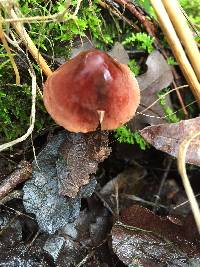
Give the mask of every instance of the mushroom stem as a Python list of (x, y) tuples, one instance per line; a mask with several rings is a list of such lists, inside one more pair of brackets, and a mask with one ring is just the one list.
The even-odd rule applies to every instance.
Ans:
[(98, 116), (99, 116), (99, 120), (100, 124), (102, 123), (104, 118), (105, 112), (104, 110), (97, 110)]

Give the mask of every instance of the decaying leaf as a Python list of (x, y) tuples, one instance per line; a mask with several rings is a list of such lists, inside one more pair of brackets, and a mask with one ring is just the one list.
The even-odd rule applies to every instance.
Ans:
[[(180, 225), (169, 220), (155, 215), (148, 209), (136, 205), (123, 211), (121, 217), (120, 222), (118, 222), (113, 226), (112, 233), (112, 245), (114, 251), (120, 259), (127, 265), (137, 263), (141, 266), (150, 267), (154, 266), (161, 267), (166, 266), (181, 267), (198, 266), (200, 263), (200, 243), (196, 232), (191, 233), (187, 223)], [(190, 222), (190, 226), (194, 225), (194, 221)]]
[(116, 42), (113, 47), (111, 51), (107, 53), (114, 58), (119, 62), (122, 64), (128, 64), (129, 60), (129, 57), (127, 52), (122, 44), (118, 42)]
[[(147, 72), (137, 77), (137, 80), (143, 95), (143, 92), (145, 96), (151, 95), (152, 98), (152, 94), (168, 86), (173, 81), (173, 77), (172, 73), (171, 68), (167, 63), (163, 56), (162, 55), (158, 50), (155, 50), (149, 55), (147, 59), (146, 64), (148, 68)], [(145, 102), (149, 104), (152, 99), (144, 99)]]
[(68, 134), (68, 138), (63, 143), (60, 148), (60, 155), (59, 159), (56, 164), (59, 181), (59, 193), (62, 195), (66, 195), (70, 197), (76, 197), (77, 194), (82, 186), (89, 183), (90, 178), (90, 174), (96, 173), (98, 165), (101, 162), (110, 155), (110, 150), (108, 147), (108, 133), (104, 131), (104, 132), (97, 131), (92, 133), (86, 134)]
[[(91, 140), (93, 135), (94, 139), (95, 137), (93, 133), (90, 137), (90, 134), (86, 135), (88, 137), (82, 137), (82, 135), (69, 133), (64, 131), (53, 137), (43, 150), (37, 156), (37, 161), (33, 161), (33, 169), (32, 178), (24, 184), (23, 192), (24, 190), (23, 202), (27, 212), (34, 213), (41, 229), (49, 233), (53, 233), (67, 224), (74, 221), (79, 215), (81, 203), (81, 198), (85, 198), (91, 196), (96, 186), (96, 181), (94, 177), (90, 177), (89, 173), (96, 171), (98, 162), (104, 159), (105, 155), (109, 150), (102, 148), (103, 140), (107, 143), (107, 138), (105, 134), (105, 140), (102, 136), (102, 142), (98, 142), (100, 137), (97, 135), (97, 139)], [(62, 190), (76, 197), (72, 198), (59, 195), (59, 182), (62, 177), (68, 179), (69, 185), (65, 181), (61, 184), (66, 186), (65, 190), (62, 186)], [(63, 151), (61, 147), (64, 143), (66, 150), (61, 159), (60, 157)], [(70, 187), (70, 182), (79, 184)], [(87, 163), (87, 167), (83, 165)], [(68, 189), (72, 191), (67, 191)]]
[[(200, 132), (200, 117), (196, 118), (187, 120), (183, 120), (178, 123), (172, 124), (163, 124), (152, 126), (147, 127), (140, 131), (141, 135), (152, 145), (157, 149), (165, 152), (177, 158), (177, 154), (179, 147), (179, 145), (186, 139), (190, 136), (195, 133)], [(186, 158), (186, 162), (200, 166), (200, 137), (196, 137), (191, 143), (187, 151)]]
[[(151, 53), (148, 57), (146, 63), (148, 68), (147, 72), (137, 77), (137, 79), (141, 92), (141, 104), (137, 111), (141, 112), (156, 100), (158, 99), (157, 93), (168, 86), (172, 83), (173, 79), (171, 68), (166, 61), (160, 52), (156, 50)], [(162, 108), (158, 102), (149, 109), (143, 113), (148, 116), (138, 115), (131, 120), (130, 128), (134, 128), (134, 125), (137, 125), (137, 129), (142, 128), (147, 124), (154, 124), (163, 123), (163, 119), (155, 118), (158, 117), (162, 117), (165, 115)], [(171, 103), (169, 97), (166, 97), (167, 106), (171, 106)]]

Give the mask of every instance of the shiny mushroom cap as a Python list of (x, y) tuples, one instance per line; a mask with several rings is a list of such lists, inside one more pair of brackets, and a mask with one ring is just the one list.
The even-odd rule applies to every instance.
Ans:
[(48, 112), (55, 121), (66, 129), (72, 132), (81, 132), (85, 133), (96, 130), (100, 124), (102, 130), (110, 130), (115, 129), (127, 122), (133, 117), (140, 102), (140, 92), (137, 81), (127, 65), (121, 64), (104, 52), (94, 49), (90, 49), (79, 54), (58, 68), (46, 81), (44, 87), (44, 103)]

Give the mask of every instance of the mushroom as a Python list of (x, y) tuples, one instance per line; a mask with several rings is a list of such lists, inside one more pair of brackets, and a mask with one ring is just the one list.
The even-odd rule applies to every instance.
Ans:
[(47, 110), (55, 121), (66, 129), (72, 132), (81, 132), (85, 133), (95, 131), (100, 124), (102, 130), (112, 130), (122, 125), (127, 122), (133, 117), (140, 102), (140, 92), (137, 81), (133, 74), (130, 70), (127, 65), (121, 64), (106, 53), (96, 49), (90, 49), (79, 54), (65, 63), (49, 76), (44, 86), (44, 103)]

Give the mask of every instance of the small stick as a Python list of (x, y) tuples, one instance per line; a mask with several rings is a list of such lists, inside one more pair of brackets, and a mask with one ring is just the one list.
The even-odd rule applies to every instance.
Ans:
[(170, 46), (173, 53), (188, 83), (197, 100), (200, 102), (200, 85), (197, 78), (195, 73), (186, 55), (174, 29), (172, 24), (166, 11), (163, 5), (161, 0), (150, 0), (151, 3), (158, 17), (159, 22), (160, 26), (164, 33)]
[(135, 24), (133, 24), (131, 20), (127, 18), (122, 14), (120, 12), (117, 8), (114, 8), (109, 5), (110, 4), (103, 2), (105, 1), (98, 0), (98, 4), (102, 6), (103, 8), (107, 9), (111, 12), (116, 16), (128, 24), (136, 30), (139, 31), (141, 31), (139, 27)]
[(116, 0), (114, 1), (121, 5), (128, 10), (139, 20), (141, 24), (143, 24), (146, 30), (149, 34), (150, 36), (155, 37), (155, 31), (156, 31), (155, 27), (151, 21), (147, 19), (145, 15), (138, 11), (138, 10), (133, 3), (130, 2), (132, 1), (124, 0)]
[[(64, 16), (66, 13), (70, 4), (71, 3), (66, 3), (66, 7), (64, 11), (56, 13), (56, 14), (46, 16), (42, 16), (24, 17), (10, 18), (2, 19), (2, 23), (14, 23), (18, 22), (25, 23), (38, 23), (39, 21), (46, 22), (50, 22), (61, 21), (63, 22), (69, 19), (65, 19)], [(73, 14), (71, 18), (73, 19)], [(5, 7), (2, 3), (1, 4)]]
[[(184, 114), (187, 119), (188, 117), (188, 113), (184, 104), (184, 101), (183, 100), (180, 92), (178, 88), (176, 91), (176, 92), (179, 102), (182, 108)], [(176, 82), (174, 80), (172, 83), (174, 88), (177, 88)]]
[(6, 196), (19, 184), (23, 182), (29, 178), (32, 172), (32, 165), (26, 161), (22, 161), (18, 166), (18, 168), (7, 177), (0, 186), (0, 199), (2, 199)]
[(22, 189), (21, 191), (19, 190), (15, 190), (13, 191), (4, 197), (2, 197), (4, 198), (0, 200), (0, 205), (5, 204), (9, 201), (13, 199), (22, 199), (23, 195)]
[(143, 112), (142, 113), (148, 110), (158, 102), (163, 98), (169, 94), (174, 91), (177, 91), (177, 89), (180, 89), (188, 87), (188, 85), (183, 85), (172, 89), (161, 96), (146, 108), (139, 113)]

